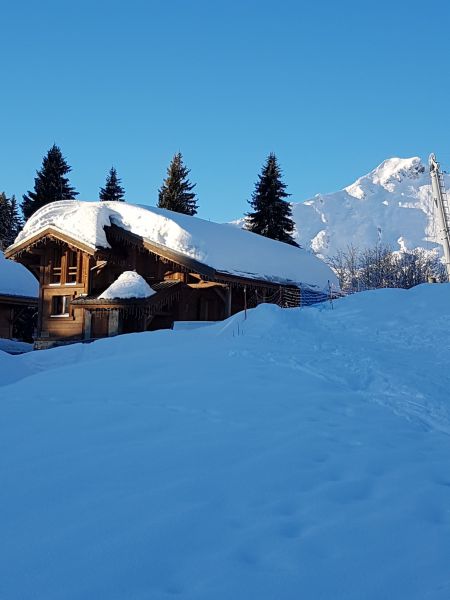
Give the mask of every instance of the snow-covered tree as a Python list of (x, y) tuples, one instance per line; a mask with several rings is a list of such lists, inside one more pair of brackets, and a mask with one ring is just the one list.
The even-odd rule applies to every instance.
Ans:
[(298, 246), (293, 237), (295, 226), (292, 216), (291, 204), (285, 200), (291, 195), (286, 192), (286, 184), (281, 181), (281, 171), (274, 153), (270, 153), (256, 183), (250, 204), (254, 211), (247, 213), (246, 226), (248, 230), (272, 239)]
[(395, 288), (409, 288), (433, 280), (440, 282), (447, 281), (447, 277), (445, 267), (436, 253), (419, 248), (406, 252), (393, 252), (389, 246), (377, 245), (376, 247), (359, 250), (352, 246), (328, 259), (328, 264), (332, 267), (339, 279), (341, 289), (345, 292), (352, 292), (386, 287)]

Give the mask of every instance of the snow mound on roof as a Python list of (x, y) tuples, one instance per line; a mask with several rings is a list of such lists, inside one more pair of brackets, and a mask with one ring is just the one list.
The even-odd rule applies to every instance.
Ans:
[(146, 298), (151, 296), (156, 293), (148, 284), (142, 276), (133, 271), (125, 271), (98, 297), (102, 299), (118, 299), (141, 298)]
[(323, 290), (328, 288), (328, 282), (338, 288), (337, 278), (327, 265), (307, 251), (248, 232), (226, 224), (220, 224), (162, 209), (119, 202), (99, 202), (61, 201), (44, 206), (30, 218), (14, 243), (22, 242), (50, 226), (63, 232), (93, 248), (109, 248), (104, 227), (113, 224), (144, 238), (150, 242), (180, 253), (220, 272), (255, 279), (263, 279), (278, 283), (290, 283)]
[(0, 294), (25, 296), (32, 297), (37, 297), (39, 286), (37, 279), (21, 264), (5, 259), (3, 252), (0, 252)]

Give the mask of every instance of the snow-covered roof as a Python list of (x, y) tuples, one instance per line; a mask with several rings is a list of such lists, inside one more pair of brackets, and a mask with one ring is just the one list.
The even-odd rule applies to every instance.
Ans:
[(322, 261), (307, 251), (248, 232), (229, 224), (220, 224), (166, 210), (121, 202), (87, 202), (72, 200), (51, 203), (40, 209), (28, 220), (11, 249), (50, 227), (72, 237), (93, 249), (109, 247), (104, 228), (112, 224), (141, 237), (149, 242), (178, 253), (183, 256), (197, 261), (221, 273), (280, 283), (302, 285), (323, 290), (328, 287), (328, 282), (338, 288), (337, 280), (331, 269)]
[(101, 299), (118, 299), (141, 298), (147, 298), (155, 294), (154, 290), (150, 287), (143, 277), (134, 271), (125, 271), (98, 297)]
[(37, 279), (22, 265), (4, 258), (3, 252), (0, 252), (0, 295), (12, 295), (32, 297), (38, 297), (39, 285)]

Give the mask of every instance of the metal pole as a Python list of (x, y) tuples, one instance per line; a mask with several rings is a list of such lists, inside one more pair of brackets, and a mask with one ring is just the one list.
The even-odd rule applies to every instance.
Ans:
[(434, 154), (430, 154), (429, 160), (429, 164), (432, 188), (433, 199), (437, 208), (438, 218), (440, 224), (441, 238), (441, 242), (443, 247), (445, 262), (448, 277), (450, 281), (450, 228), (447, 199), (444, 195), (441, 184), (440, 177), (440, 166)]
[(247, 318), (247, 288), (248, 287), (244, 286), (244, 305), (245, 321)]

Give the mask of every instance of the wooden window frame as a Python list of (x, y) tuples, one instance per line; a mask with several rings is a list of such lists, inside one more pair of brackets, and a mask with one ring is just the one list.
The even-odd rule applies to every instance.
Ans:
[[(66, 294), (56, 294), (51, 297), (51, 318), (66, 318), (70, 317), (70, 306), (71, 296)], [(61, 312), (54, 312), (57, 308), (57, 304), (59, 301), (61, 299)]]
[[(75, 286), (80, 284), (81, 276), (81, 268), (82, 260), (80, 251), (69, 248), (65, 250), (61, 249), (61, 259), (60, 266), (55, 266), (55, 252), (50, 265), (49, 281), (49, 285), (53, 287), (70, 286)], [(70, 266), (69, 261), (70, 253), (74, 253), (76, 256), (75, 266)], [(70, 276), (75, 277), (75, 281), (69, 281)], [(59, 281), (55, 281), (53, 280), (59, 276)]]

